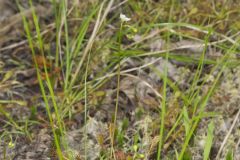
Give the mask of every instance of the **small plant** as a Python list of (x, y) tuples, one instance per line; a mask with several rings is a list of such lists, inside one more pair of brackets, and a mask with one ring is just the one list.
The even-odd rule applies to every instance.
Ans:
[[(216, 120), (219, 114), (214, 112), (220, 108), (214, 107), (226, 101), (232, 101), (231, 97), (238, 96), (238, 79), (235, 75), (231, 77), (236, 85), (232, 85), (233, 92), (216, 98), (215, 93), (225, 83), (225, 73), (237, 68), (240, 64), (238, 59), (239, 45), (239, 37), (238, 10), (233, 2), (213, 2), (208, 4), (200, 1), (189, 2), (181, 2), (170, 0), (159, 2), (146, 0), (140, 1), (117, 1), (111, 0), (78, 2), (80, 1), (52, 0), (49, 5), (53, 11), (53, 15), (47, 18), (48, 28), (43, 28), (42, 19), (38, 15), (38, 11), (34, 5), (39, 3), (31, 0), (23, 7), (29, 6), (30, 15), (26, 16), (25, 9), (19, 4), (26, 4), (17, 0), (17, 5), (20, 10), (28, 48), (23, 48), (31, 51), (31, 61), (34, 65), (35, 75), (34, 85), (38, 85), (39, 94), (30, 103), (28, 117), (18, 120), (18, 116), (10, 114), (14, 104), (25, 106), (29, 105), (24, 101), (7, 99), (0, 100), (0, 112), (2, 128), (0, 138), (4, 141), (3, 158), (8, 159), (8, 150), (14, 150), (18, 142), (15, 135), (24, 135), (31, 141), (35, 139), (32, 127), (36, 124), (43, 126), (50, 130), (53, 138), (51, 145), (52, 156), (58, 159), (90, 159), (93, 154), (100, 159), (129, 160), (156, 159), (176, 159), (180, 160), (192, 159), (195, 154), (201, 155), (201, 159), (208, 160), (212, 155), (212, 148), (219, 144), (214, 142), (220, 137), (215, 137), (215, 132), (218, 128)], [(0, 74), (0, 89), (7, 90), (7, 82), (19, 75), (14, 71), (8, 71), (8, 64)], [(195, 141), (197, 139), (199, 126), (208, 128), (206, 136), (201, 142), (202, 150), (196, 150)], [(230, 149), (225, 157), (226, 160), (234, 159), (235, 150)], [(229, 135), (227, 135), (216, 158), (220, 158), (223, 147)], [(75, 137), (68, 138), (70, 131), (76, 131)], [(23, 45), (25, 41), (18, 44), (11, 45), (10, 49)], [(18, 80), (14, 81), (13, 88), (18, 90)], [(88, 125), (91, 119), (95, 121), (92, 128)], [(72, 141), (81, 143), (75, 149)], [(39, 111), (39, 107), (45, 106), (45, 111)], [(206, 117), (210, 124), (198, 125), (206, 122)], [(101, 122), (104, 127), (96, 127)], [(6, 29), (12, 27), (6, 26), (0, 32)], [(89, 149), (93, 142), (94, 149)], [(2, 68), (2, 60), (0, 55), (0, 63)], [(3, 47), (0, 51), (10, 47)], [(2, 39), (0, 34), (0, 46)], [(37, 104), (40, 100), (41, 106)], [(45, 122), (44, 126), (40, 123)], [(5, 93), (0, 95), (4, 97)]]

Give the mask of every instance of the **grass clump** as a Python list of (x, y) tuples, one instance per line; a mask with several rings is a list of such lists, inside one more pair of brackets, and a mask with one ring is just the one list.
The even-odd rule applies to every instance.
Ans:
[[(215, 144), (215, 132), (218, 128), (214, 121), (219, 113), (211, 111), (211, 98), (222, 84), (224, 70), (240, 66), (236, 55), (239, 43), (236, 30), (237, 24), (229, 20), (237, 12), (235, 6), (226, 2), (217, 2), (213, 1), (211, 5), (201, 1), (188, 2), (184, 5), (174, 0), (161, 2), (151, 1), (98, 1), (94, 2), (50, 1), (53, 12), (53, 29), (50, 34), (50, 40), (43, 34), (44, 28), (31, 0), (30, 1), (31, 19), (24, 14), (24, 9), (19, 2), (18, 7), (22, 17), (25, 35), (31, 52), (37, 79), (38, 89), (41, 94), (38, 98), (42, 101), (45, 107), (45, 118), (48, 117), (47, 128), (50, 128), (53, 139), (53, 147), (58, 159), (151, 159), (194, 159), (195, 154), (201, 153), (201, 157), (206, 160), (215, 156), (212, 149)], [(38, 123), (27, 119), (24, 123), (16, 122), (2, 106), (0, 106), (0, 113), (6, 118), (7, 124), (32, 138), (29, 126), (33, 126)], [(204, 148), (197, 150), (195, 139), (199, 126), (207, 120), (206, 137), (204, 141)], [(0, 100), (0, 104), (17, 103), (22, 101), (10, 101)], [(32, 117), (37, 117), (38, 111), (33, 106)], [(233, 159), (232, 149), (226, 155), (227, 159)], [(8, 146), (13, 146), (12, 136)], [(48, 46), (54, 43), (54, 49)], [(218, 6), (226, 6), (219, 10)], [(224, 21), (230, 21), (226, 25)], [(0, 137), (5, 137), (5, 133)]]

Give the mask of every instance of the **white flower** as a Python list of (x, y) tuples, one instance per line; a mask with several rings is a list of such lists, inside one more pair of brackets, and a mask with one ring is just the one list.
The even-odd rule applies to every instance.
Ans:
[(120, 16), (121, 21), (124, 22), (125, 22), (132, 20), (125, 15), (121, 13)]

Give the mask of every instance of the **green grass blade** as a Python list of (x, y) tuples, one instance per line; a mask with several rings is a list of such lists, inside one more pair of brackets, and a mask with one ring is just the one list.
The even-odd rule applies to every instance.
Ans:
[(208, 160), (209, 158), (210, 153), (213, 141), (214, 135), (213, 136), (214, 132), (213, 134), (214, 128), (214, 123), (212, 122), (210, 122), (209, 126), (208, 124), (207, 136), (205, 140), (204, 152), (203, 157), (204, 160)]

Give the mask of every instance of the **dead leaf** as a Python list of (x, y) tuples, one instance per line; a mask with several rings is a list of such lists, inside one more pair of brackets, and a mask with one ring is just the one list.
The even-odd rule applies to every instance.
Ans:
[(39, 68), (44, 68), (44, 65), (46, 65), (46, 67), (51, 67), (52, 65), (52, 63), (48, 60), (47, 59), (45, 56), (40, 55), (36, 55), (35, 58), (37, 64)]
[(127, 160), (127, 153), (126, 155), (123, 151), (119, 150), (118, 151), (114, 151), (116, 152), (114, 153), (116, 158), (116, 160)]

